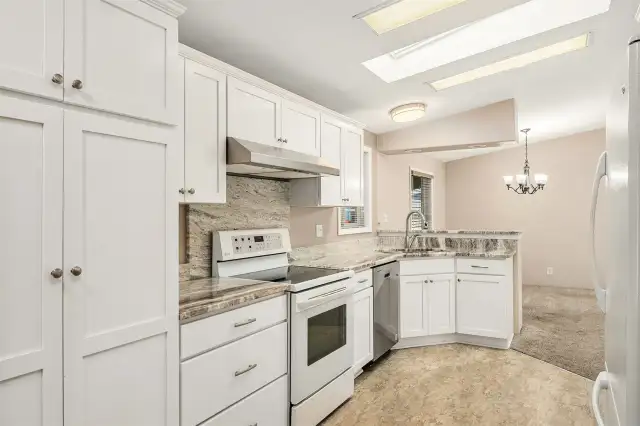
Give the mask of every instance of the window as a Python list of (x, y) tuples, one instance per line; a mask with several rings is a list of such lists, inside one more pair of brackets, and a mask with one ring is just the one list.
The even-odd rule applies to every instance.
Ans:
[[(425, 217), (427, 225), (427, 229), (433, 229), (432, 199), (433, 197), (433, 176), (427, 173), (411, 170), (411, 210), (421, 212)], [(424, 227), (421, 222), (421, 219), (417, 214), (411, 217), (411, 230), (418, 230)]]
[(363, 195), (364, 207), (342, 207), (338, 208), (338, 235), (343, 235), (359, 233), (368, 233), (372, 232), (372, 151), (370, 147), (365, 147), (363, 157)]

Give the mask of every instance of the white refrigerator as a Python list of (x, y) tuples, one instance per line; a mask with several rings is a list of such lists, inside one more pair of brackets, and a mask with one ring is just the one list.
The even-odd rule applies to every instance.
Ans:
[[(591, 216), (592, 234), (595, 235), (595, 212), (597, 205), (606, 203), (607, 213), (607, 259), (597, 260), (594, 235), (592, 240), (594, 262), (593, 275), (598, 304), (605, 313), (605, 371), (601, 372), (594, 384), (591, 403), (598, 426), (640, 426), (640, 322), (639, 267), (640, 175), (640, 36), (630, 39), (627, 58), (614, 87), (611, 103), (607, 115), (606, 135), (606, 150), (600, 159), (595, 175)], [(606, 264), (606, 273), (599, 273), (598, 263)], [(599, 189), (605, 185), (607, 190), (598, 201)]]

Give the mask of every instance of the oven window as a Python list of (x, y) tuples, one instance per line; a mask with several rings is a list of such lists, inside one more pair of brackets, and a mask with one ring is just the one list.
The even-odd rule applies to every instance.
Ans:
[(347, 334), (346, 305), (342, 305), (335, 308), (317, 315), (308, 319), (308, 334), (307, 338), (308, 346), (307, 351), (308, 355), (307, 366), (311, 365), (342, 347), (346, 345)]

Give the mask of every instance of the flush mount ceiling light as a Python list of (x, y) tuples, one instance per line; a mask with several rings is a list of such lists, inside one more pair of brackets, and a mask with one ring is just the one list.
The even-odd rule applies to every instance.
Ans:
[(525, 3), (475, 22), (451, 30), (364, 62), (363, 65), (383, 80), (389, 83), (485, 52), (577, 22), (607, 12), (610, 7), (611, 0), (530, 0)]
[(431, 15), (463, 2), (467, 0), (389, 0), (375, 7), (357, 15), (353, 18), (361, 19), (375, 31), (379, 35)]
[(408, 122), (416, 120), (423, 117), (425, 114), (426, 105), (423, 103), (410, 103), (393, 108), (389, 113), (393, 121), (398, 122)]
[(534, 63), (567, 53), (588, 47), (589, 43), (589, 34), (584, 35), (548, 46), (523, 54), (519, 55), (497, 62), (469, 71), (450, 77), (430, 83), (435, 90), (440, 91), (458, 85), (513, 69), (521, 68)]
[(534, 174), (534, 183), (532, 183), (530, 176), (530, 169), (528, 159), (528, 134), (531, 129), (527, 128), (520, 131), (525, 134), (525, 159), (523, 171), (523, 174), (519, 174), (514, 177), (518, 186), (512, 186), (513, 180), (514, 180), (513, 176), (503, 176), (504, 182), (507, 188), (512, 190), (520, 195), (531, 195), (535, 193), (539, 190), (543, 190), (548, 180), (548, 176), (545, 174)]

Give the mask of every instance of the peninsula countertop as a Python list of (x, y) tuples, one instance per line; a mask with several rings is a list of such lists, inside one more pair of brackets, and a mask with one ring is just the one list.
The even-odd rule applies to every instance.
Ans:
[(187, 323), (279, 296), (284, 294), (289, 283), (261, 281), (233, 278), (206, 278), (180, 282), (179, 320), (181, 324)]

